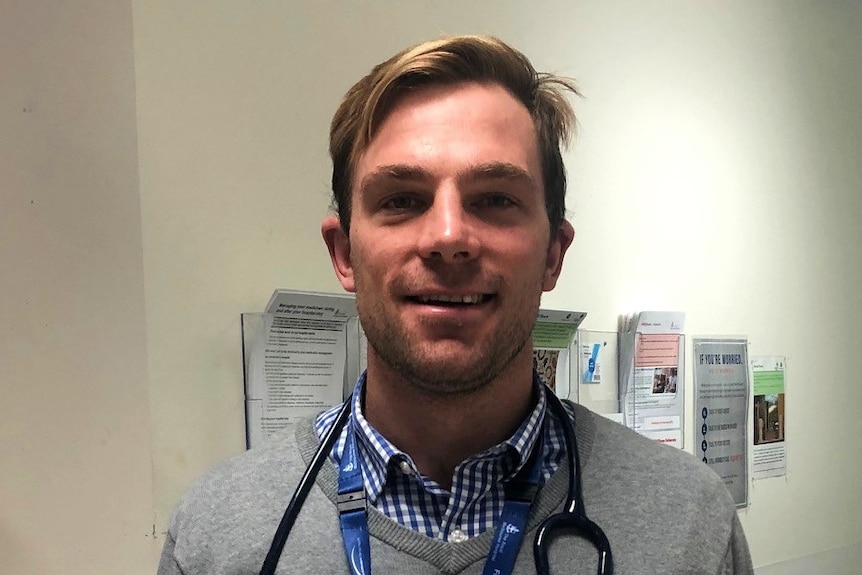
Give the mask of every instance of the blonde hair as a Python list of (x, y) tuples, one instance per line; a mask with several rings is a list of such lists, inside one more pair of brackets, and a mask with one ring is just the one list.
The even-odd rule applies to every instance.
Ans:
[(351, 210), (351, 190), (357, 160), (368, 147), (381, 123), (402, 93), (428, 86), (472, 82), (497, 84), (508, 90), (530, 113), (536, 129), (545, 188), (545, 202), (552, 233), (556, 232), (565, 217), (566, 176), (561, 154), (561, 146), (566, 144), (576, 128), (576, 116), (564, 93), (580, 94), (572, 79), (537, 72), (525, 55), (496, 38), (481, 36), (457, 36), (423, 43), (405, 50), (376, 66), (347, 92), (332, 121), (330, 132), (330, 153), (333, 163), (332, 182), (333, 204), (345, 233), (349, 233)]

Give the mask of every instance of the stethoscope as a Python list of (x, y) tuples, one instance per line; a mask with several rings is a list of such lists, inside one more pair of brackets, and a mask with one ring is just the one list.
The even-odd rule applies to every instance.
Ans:
[[(547, 518), (540, 524), (533, 543), (534, 561), (538, 575), (549, 575), (548, 549), (550, 540), (565, 531), (587, 540), (596, 548), (598, 555), (597, 575), (613, 575), (613, 560), (608, 538), (599, 526), (588, 518), (583, 501), (580, 458), (573, 424), (564, 425), (564, 441), (567, 455), (568, 475), (568, 485), (566, 501), (562, 511)], [(352, 399), (347, 399), (338, 413), (334, 423), (325, 435), (321, 443), (302, 476), (292, 496), (274, 536), (271, 546), (260, 571), (260, 575), (274, 575), (280, 557), (294, 523), (322, 465), (326, 460), (342, 430), (347, 423), (351, 411)], [(547, 388), (548, 404), (554, 414), (561, 422), (570, 420), (561, 400)]]

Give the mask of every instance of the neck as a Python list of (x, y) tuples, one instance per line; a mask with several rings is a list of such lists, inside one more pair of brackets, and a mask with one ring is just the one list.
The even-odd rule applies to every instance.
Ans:
[(464, 394), (440, 395), (426, 392), (395, 374), (369, 351), (364, 414), (369, 423), (399, 449), (409, 454), (422, 474), (429, 477), (445, 488), (450, 490), (454, 469), (464, 460), (508, 439), (526, 418), (533, 405), (533, 394), (531, 353), (524, 353), (514, 360), (501, 376), (480, 389)]

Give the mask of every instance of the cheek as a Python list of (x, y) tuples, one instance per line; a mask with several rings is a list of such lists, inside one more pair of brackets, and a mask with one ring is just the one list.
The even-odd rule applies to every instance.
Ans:
[(380, 282), (387, 270), (386, 264), (387, 260), (386, 254), (382, 254), (380, 250), (369, 249), (369, 244), (366, 242), (357, 242), (353, 244), (351, 252), (351, 261), (358, 285), (368, 285), (376, 282)]
[(529, 290), (546, 291), (546, 287), (549, 273), (547, 265), (547, 253), (546, 246), (535, 246), (531, 249), (524, 249), (523, 243), (519, 248), (513, 246), (512, 250), (508, 252), (508, 267), (516, 283)]
[(544, 267), (547, 260), (548, 246), (546, 239), (532, 235), (513, 232), (501, 237), (500, 241), (494, 248), (501, 256), (508, 259), (513, 266), (517, 264), (525, 269), (532, 269), (538, 266)]

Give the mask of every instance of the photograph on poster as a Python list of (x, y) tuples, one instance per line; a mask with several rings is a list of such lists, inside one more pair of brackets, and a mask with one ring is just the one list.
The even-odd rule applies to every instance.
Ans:
[(677, 377), (678, 367), (664, 367), (662, 368), (656, 368), (654, 372), (652, 391), (653, 394), (675, 394), (677, 390)]
[(785, 476), (787, 468), (786, 409), (785, 383), (786, 367), (786, 358), (782, 356), (761, 356), (752, 358), (753, 394), (753, 406), (751, 419), (753, 442), (753, 465), (754, 479)]
[(551, 389), (556, 391), (556, 379), (560, 350), (542, 349), (535, 349), (533, 353), (533, 367)]
[(784, 393), (772, 395), (755, 395), (753, 412), (754, 422), (754, 444), (757, 445), (784, 441)]

